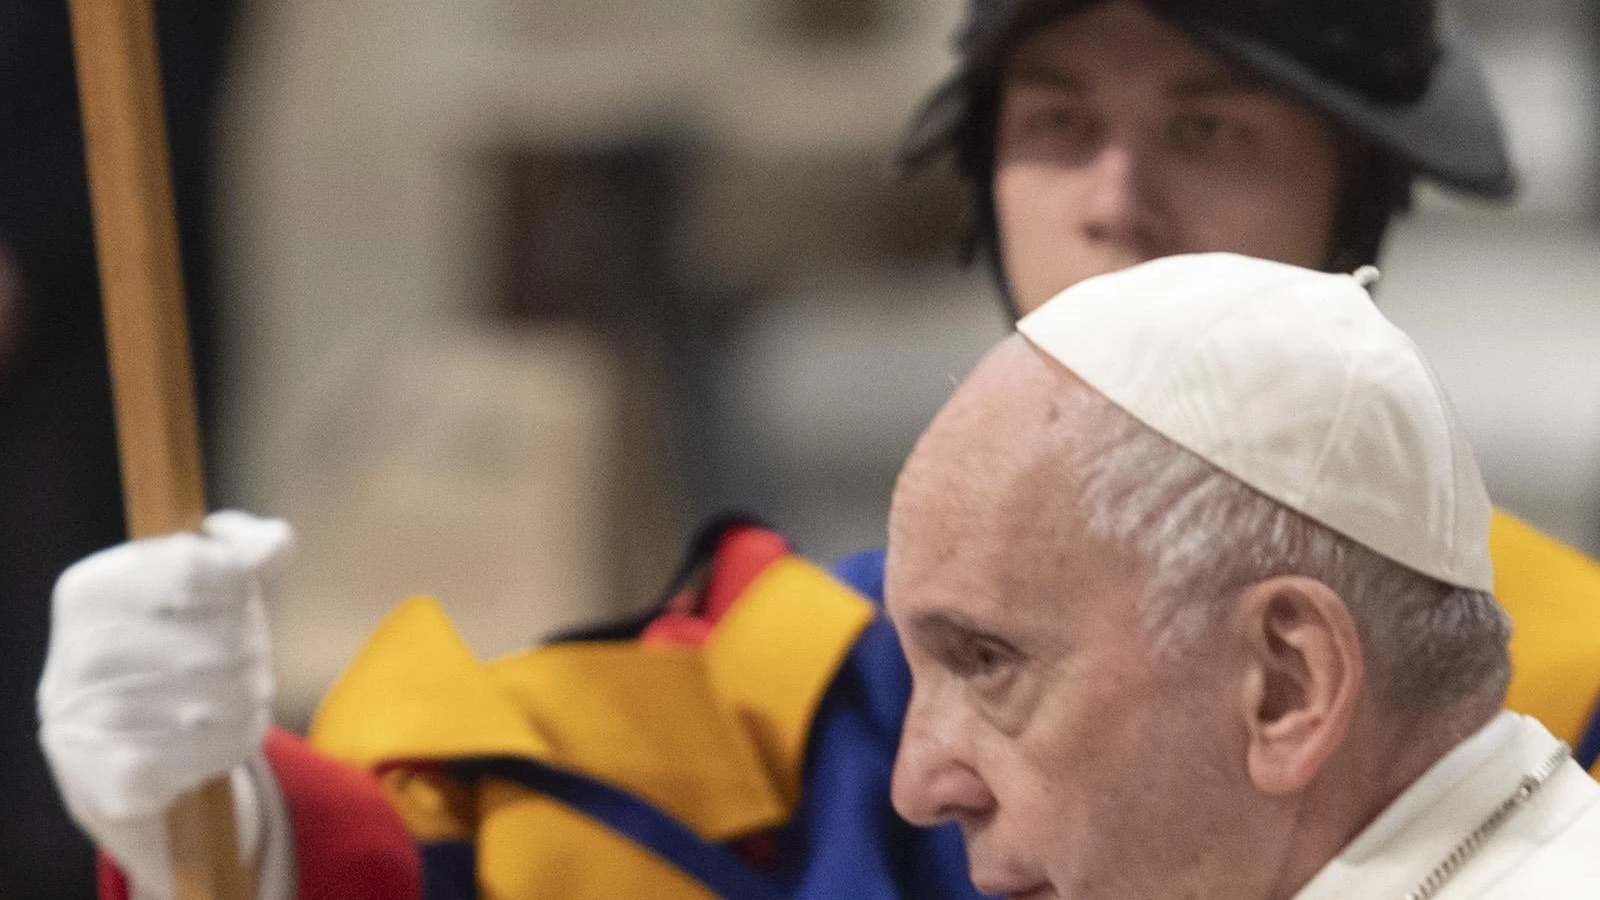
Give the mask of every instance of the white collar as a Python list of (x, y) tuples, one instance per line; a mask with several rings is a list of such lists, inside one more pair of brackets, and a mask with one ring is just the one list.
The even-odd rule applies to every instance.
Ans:
[[(1414, 888), (1502, 803), (1516, 790), (1521, 779), (1557, 748), (1559, 742), (1535, 720), (1504, 711), (1430, 767), (1295, 896), (1294, 900), (1346, 900), (1353, 897), (1400, 898)], [(1511, 863), (1475, 866), (1470, 878), (1465, 870), (1459, 880), (1475, 881)]]

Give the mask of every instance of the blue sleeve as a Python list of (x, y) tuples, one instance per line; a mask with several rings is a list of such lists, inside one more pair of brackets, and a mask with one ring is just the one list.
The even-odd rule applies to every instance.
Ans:
[(1580, 766), (1586, 770), (1592, 770), (1600, 759), (1600, 706), (1592, 712), (1587, 727), (1578, 747), (1574, 753), (1574, 757)]
[(884, 599), (884, 571), (886, 551), (881, 548), (860, 552), (844, 559), (834, 566), (833, 575), (881, 607)]
[(476, 866), (475, 847), (471, 842), (419, 843), (423, 875), (423, 900), (479, 900), (476, 881)]
[[(895, 813), (890, 802), (890, 780), (901, 727), (910, 694), (910, 676), (889, 620), (879, 615), (858, 640), (819, 708), (810, 739), (803, 797), (790, 823), (778, 834), (780, 871), (775, 873), (788, 896), (801, 900), (832, 900), (843, 896), (862, 900), (980, 900), (967, 875), (964, 844), (955, 825), (929, 830), (910, 826)], [(882, 549), (854, 555), (834, 567), (835, 576), (881, 606), (884, 556)]]
[[(845, 667), (847, 673), (865, 685), (859, 699), (880, 739), (888, 745), (891, 756), (898, 744), (900, 731), (910, 696), (910, 677), (894, 629), (881, 613), (861, 636)], [(883, 597), (885, 550), (875, 549), (855, 554), (838, 563), (833, 570), (834, 576), (882, 608)]]

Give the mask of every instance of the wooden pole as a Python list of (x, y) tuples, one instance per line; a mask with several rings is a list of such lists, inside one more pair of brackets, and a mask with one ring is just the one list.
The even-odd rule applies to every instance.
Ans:
[[(119, 443), (124, 497), (130, 537), (139, 538), (198, 528), (205, 510), (182, 278), (151, 0), (69, 0)], [(232, 800), (226, 777), (221, 777), (182, 797), (169, 813), (167, 823), (175, 891), (179, 900), (251, 900), (253, 880), (238, 859)]]

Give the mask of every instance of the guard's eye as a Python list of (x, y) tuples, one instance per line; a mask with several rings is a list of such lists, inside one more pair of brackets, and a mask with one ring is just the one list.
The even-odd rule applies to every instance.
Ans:
[(1192, 156), (1202, 156), (1236, 151), (1250, 146), (1254, 141), (1254, 131), (1243, 119), (1214, 112), (1189, 112), (1178, 116), (1171, 124), (1168, 137), (1172, 147), (1182, 153)]
[(1098, 119), (1088, 111), (1077, 106), (1058, 103), (1045, 103), (1029, 106), (1021, 111), (1017, 122), (1021, 136), (1028, 141), (1064, 147), (1082, 147), (1094, 144), (1101, 133), (1101, 125)]

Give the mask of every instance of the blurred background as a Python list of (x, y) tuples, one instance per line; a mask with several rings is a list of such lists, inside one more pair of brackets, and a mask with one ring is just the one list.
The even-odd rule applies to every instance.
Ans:
[[(908, 113), (951, 62), (947, 44), (961, 0), (258, 0), (157, 0), (214, 502), (287, 516), (300, 528), (302, 551), (274, 606), (282, 723), (303, 728), (321, 693), (387, 609), (411, 593), (439, 595), (479, 654), (507, 653), (558, 627), (619, 615), (653, 601), (696, 520), (727, 507), (757, 512), (821, 561), (879, 544), (896, 467), (935, 408), (1006, 325), (986, 274), (957, 265), (963, 198), (948, 171), (896, 181), (887, 161)], [(1526, 188), (1512, 209), (1476, 207), (1430, 191), (1390, 238), (1381, 301), (1427, 350), (1462, 410), (1497, 502), (1572, 543), (1600, 553), (1600, 2), (1584, 0), (1475, 0), (1462, 8), (1484, 44)], [(121, 522), (63, 6), (52, 0), (0, 0), (0, 594), (0, 898), (89, 898), (87, 850), (60, 814), (33, 743), (32, 692), (42, 660), (51, 580), (71, 560), (120, 538)]]

